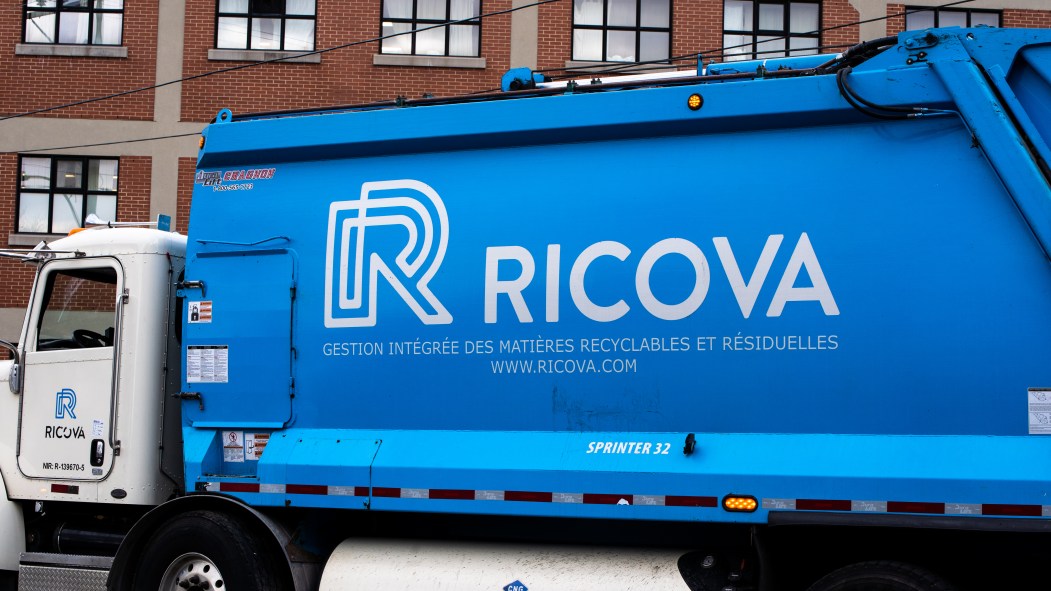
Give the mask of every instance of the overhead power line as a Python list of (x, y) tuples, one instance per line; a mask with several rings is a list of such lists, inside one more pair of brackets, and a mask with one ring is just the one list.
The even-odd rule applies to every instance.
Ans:
[(0, 121), (40, 114), (130, 95), (211, 76), (268, 64), (301, 58), (305, 56), (316, 55), (365, 44), (372, 43), (395, 37), (426, 31), (433, 29), (476, 21), (550, 3), (558, 2), (562, 0), (539, 0), (530, 4), (478, 15), (473, 17), (455, 20), (420, 28), (347, 43), (323, 49), (304, 52), (298, 52), (294, 55), (286, 56), (228, 67), (192, 75), (177, 79), (110, 94), (0, 117)]
[[(377, 41), (397, 36), (468, 21), (486, 18), (540, 5), (560, 1), (556, 0), (541, 0), (531, 4), (506, 10), (483, 14), (476, 17), (374, 38), (301, 54), (226, 68), (144, 88), (57, 106), (42, 110), (0, 118), (0, 121), (81, 104), (113, 98), (198, 78), (299, 57), (305, 55), (326, 52)], [(583, 66), (566, 68), (552, 68), (535, 71), (541, 73), (558, 71), (579, 72), (551, 78), (556, 79), (571, 78), (585, 73), (591, 75), (616, 73), (626, 70), (638, 70), (640, 66), (650, 66), (655, 69), (672, 67), (669, 62), (696, 59), (700, 56), (721, 55), (730, 50), (752, 45), (748, 43), (680, 55), (663, 60), (655, 60), (596, 67)], [(957, 0), (940, 5), (910, 9), (896, 13), (822, 28), (807, 34), (820, 34), (830, 31), (888, 19), (926, 10), (935, 10), (972, 2), (975, 0)], [(26, 150), (18, 150), (21, 153), (56, 151), (187, 137), (199, 134), (188, 133), (86, 144)], [(497, 89), (461, 94), (465, 97), (492, 92)], [(848, 45), (826, 45), (815, 49), (838, 49)], [(376, 101), (375, 106), (382, 106), (390, 101)], [(363, 108), (369, 105), (356, 105)]]

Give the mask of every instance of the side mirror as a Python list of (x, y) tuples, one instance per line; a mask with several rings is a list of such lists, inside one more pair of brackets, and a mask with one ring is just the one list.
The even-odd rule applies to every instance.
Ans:
[(18, 351), (16, 346), (6, 341), (0, 340), (0, 347), (10, 351), (13, 359), (13, 363), (10, 370), (9, 379), (9, 386), (12, 392), (17, 395), (21, 390), (21, 385), (20, 380), (21, 376)]

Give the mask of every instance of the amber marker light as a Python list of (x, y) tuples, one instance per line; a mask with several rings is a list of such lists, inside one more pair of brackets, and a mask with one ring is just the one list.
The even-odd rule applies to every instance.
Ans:
[(725, 510), (731, 512), (754, 512), (758, 507), (758, 503), (756, 497), (745, 495), (735, 495), (731, 494), (723, 498), (722, 505)]
[(205, 144), (205, 137), (203, 136), (202, 135), (199, 139), (199, 149), (203, 149)]
[(690, 95), (687, 102), (688, 109), (695, 111), (700, 109), (703, 104), (703, 99), (700, 95), (695, 93)]

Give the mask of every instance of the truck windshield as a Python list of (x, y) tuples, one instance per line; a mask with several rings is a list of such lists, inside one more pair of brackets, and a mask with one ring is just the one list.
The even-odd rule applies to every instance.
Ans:
[(69, 269), (53, 271), (47, 276), (43, 310), (39, 318), (37, 350), (49, 350), (113, 346), (113, 341), (116, 300), (117, 274), (113, 268), (105, 267), (89, 269)]

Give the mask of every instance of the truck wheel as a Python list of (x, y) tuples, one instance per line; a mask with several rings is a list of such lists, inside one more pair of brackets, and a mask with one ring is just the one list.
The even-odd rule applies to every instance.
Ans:
[(271, 557), (256, 533), (248, 530), (227, 515), (218, 512), (198, 510), (185, 513), (165, 524), (148, 540), (140, 557), (138, 570), (133, 577), (133, 589), (157, 589), (161, 591), (280, 591), (286, 588), (275, 566), (278, 561)]
[(955, 591), (954, 587), (933, 572), (905, 563), (889, 561), (873, 561), (854, 564), (834, 571), (813, 584), (808, 591)]

